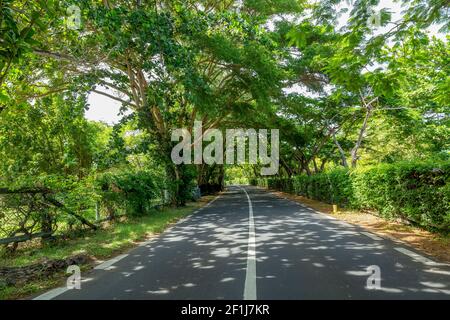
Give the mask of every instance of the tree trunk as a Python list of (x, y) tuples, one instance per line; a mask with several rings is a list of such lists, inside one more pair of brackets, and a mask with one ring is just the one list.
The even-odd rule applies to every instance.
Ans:
[(368, 121), (371, 115), (373, 107), (373, 103), (377, 101), (378, 101), (378, 97), (375, 97), (374, 99), (367, 103), (365, 99), (361, 93), (361, 101), (367, 111), (366, 110), (366, 115), (357, 140), (355, 145), (351, 152), (352, 168), (356, 168), (358, 159), (358, 151), (361, 145), (368, 125)]
[(50, 214), (47, 209), (42, 213), (41, 222), (41, 232), (43, 235), (41, 239), (42, 239), (42, 243), (47, 243), (51, 239), (53, 230), (52, 229), (52, 219)]
[(367, 110), (366, 115), (357, 140), (354, 147), (351, 152), (351, 162), (352, 168), (356, 168), (358, 159), (358, 152), (363, 140), (367, 127), (369, 118), (370, 118), (371, 112), (371, 107), (367, 105)]
[(320, 172), (319, 171), (317, 164), (315, 156), (312, 161), (313, 161), (314, 169), (314, 170), (316, 174)]
[(224, 186), (225, 176), (225, 169), (224, 165), (220, 165), (219, 174), (219, 178), (218, 176), (220, 187), (221, 187), (221, 191), (223, 190), (225, 185)]
[(284, 159), (280, 157), (282, 168), (283, 166), (288, 176), (291, 177), (293, 173), (292, 169), (290, 168)]
[(303, 166), (303, 168), (308, 176), (312, 176), (312, 173), (309, 167), (309, 163), (304, 162), (302, 166)]
[(171, 192), (171, 204), (175, 206), (185, 206), (186, 204), (188, 189), (189, 183), (185, 180), (189, 178), (185, 176), (185, 172), (186, 166), (184, 165), (176, 165), (171, 162), (167, 165), (166, 169), (168, 180), (174, 183), (170, 186)]
[(348, 164), (345, 153), (343, 149), (337, 139), (335, 135), (336, 134), (333, 134), (333, 138), (334, 142), (338, 149), (341, 157), (341, 164), (346, 168), (348, 168)]
[(325, 168), (325, 164), (327, 163), (327, 159), (324, 159), (321, 164), (320, 168), (320, 172), (323, 172)]
[(106, 204), (106, 208), (108, 213), (108, 215), (107, 219), (111, 221), (115, 219), (115, 211), (113, 207), (109, 204)]

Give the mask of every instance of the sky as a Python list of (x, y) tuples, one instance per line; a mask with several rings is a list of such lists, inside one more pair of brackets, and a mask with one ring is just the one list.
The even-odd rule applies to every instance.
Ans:
[[(101, 121), (111, 125), (119, 122), (122, 117), (119, 113), (121, 105), (121, 103), (99, 94), (95, 93), (91, 93), (88, 98), (89, 110), (86, 111), (85, 116), (88, 120)], [(377, 8), (375, 9), (389, 8), (392, 13), (392, 21), (398, 21), (401, 17), (401, 8), (399, 3), (397, 3), (392, 0), (381, 0)], [(443, 35), (438, 33), (440, 26), (434, 25), (429, 28), (428, 30), (430, 34), (435, 35), (441, 38), (446, 37)], [(344, 26), (348, 18), (348, 14), (345, 14), (339, 18), (339, 26)], [(379, 32), (387, 31), (389, 27), (379, 28)], [(345, 1), (336, 9), (345, 7)], [(351, 4), (351, 0), (347, 1)]]
[(122, 117), (119, 114), (121, 103), (96, 93), (91, 93), (88, 99), (89, 109), (85, 113), (85, 117), (90, 120), (101, 121), (107, 123), (111, 125), (119, 122)]

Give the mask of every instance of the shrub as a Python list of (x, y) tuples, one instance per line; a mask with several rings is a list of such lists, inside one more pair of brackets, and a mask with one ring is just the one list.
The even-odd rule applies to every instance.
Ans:
[(161, 198), (161, 188), (156, 182), (152, 174), (146, 171), (122, 171), (120, 172), (111, 172), (105, 173), (98, 177), (97, 180), (101, 190), (102, 203), (107, 207), (108, 211), (114, 211), (118, 208), (124, 210), (126, 215), (139, 216), (148, 213), (157, 200)]
[(293, 178), (294, 191), (298, 194), (304, 195), (304, 196), (329, 203), (339, 203), (343, 205), (349, 205), (352, 198), (352, 185), (350, 181), (350, 174), (348, 170), (342, 169), (338, 169), (327, 173), (322, 173), (311, 176), (297, 176)]
[(336, 169), (331, 171), (310, 176), (303, 175), (294, 177), (290, 179), (286, 178), (253, 179), (252, 184), (302, 195), (314, 199), (326, 202), (359, 209), (375, 210), (385, 217), (391, 218), (398, 217), (412, 221), (422, 226), (436, 228), (448, 231), (450, 227), (450, 189), (449, 185), (450, 167), (450, 162), (438, 163), (401, 162), (393, 164), (384, 164), (356, 170)]
[(355, 191), (353, 203), (355, 207), (373, 209), (387, 217), (401, 217), (415, 222), (424, 226), (431, 226), (441, 229), (448, 229), (450, 225), (450, 196), (449, 181), (450, 163), (398, 163), (391, 165), (381, 165), (357, 171), (352, 175), (352, 184)]

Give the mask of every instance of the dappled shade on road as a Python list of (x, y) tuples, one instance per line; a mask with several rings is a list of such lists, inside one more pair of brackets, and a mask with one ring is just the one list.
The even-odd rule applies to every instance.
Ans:
[[(245, 186), (252, 202), (256, 232), (256, 286), (258, 299), (422, 299), (450, 298), (450, 269), (447, 265), (432, 262), (428, 260), (418, 261), (399, 251), (402, 245), (384, 239), (366, 236), (363, 229), (322, 214), (292, 201), (280, 198), (263, 190)], [(84, 282), (81, 291), (69, 291), (57, 297), (61, 299), (243, 299), (244, 286), (247, 270), (247, 258), (249, 227), (249, 207), (245, 193), (240, 187), (231, 187), (211, 205), (175, 225), (160, 236), (131, 251), (128, 256), (104, 270), (98, 270), (86, 276), (90, 281)], [(381, 288), (375, 290), (367, 288), (367, 280), (371, 274), (366, 268), (376, 265), (381, 269)]]

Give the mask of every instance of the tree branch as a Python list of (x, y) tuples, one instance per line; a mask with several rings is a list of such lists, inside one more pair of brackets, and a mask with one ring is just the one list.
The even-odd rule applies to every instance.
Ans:
[(132, 106), (132, 107), (136, 108), (138, 107), (134, 104), (130, 102), (119, 98), (107, 93), (100, 91), (94, 89), (90, 91), (104, 96), (105, 96), (109, 98), (120, 102), (126, 105)]

